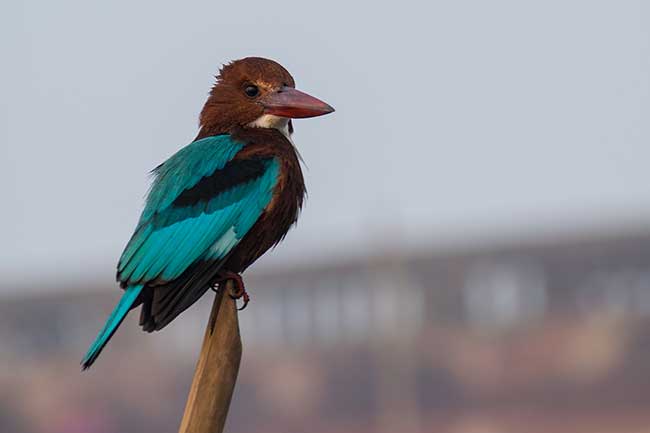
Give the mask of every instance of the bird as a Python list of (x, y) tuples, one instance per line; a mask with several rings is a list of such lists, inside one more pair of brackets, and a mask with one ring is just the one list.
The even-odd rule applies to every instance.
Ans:
[(293, 76), (276, 61), (259, 57), (247, 57), (222, 65), (200, 114), (198, 136), (153, 170), (153, 180), (137, 225), (118, 262), (116, 278), (124, 293), (81, 361), (82, 370), (88, 369), (95, 361), (130, 311), (141, 305), (139, 324), (146, 333), (161, 330), (212, 288), (222, 288), (229, 279), (234, 283), (230, 294), (233, 299), (242, 299), (244, 309), (250, 299), (240, 275), (262, 255), (283, 240), (289, 230), (296, 222), (303, 205), (306, 190), (298, 152), (294, 144), (292, 119), (316, 117), (334, 112), (334, 108), (321, 100), (296, 89)]

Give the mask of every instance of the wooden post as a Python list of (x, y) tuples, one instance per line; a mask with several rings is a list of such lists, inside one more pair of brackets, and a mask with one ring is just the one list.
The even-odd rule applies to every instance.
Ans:
[(242, 354), (242, 345), (240, 336), (236, 303), (226, 294), (231, 292), (233, 281), (227, 281), (225, 290), (221, 289), (216, 293), (210, 316), (185, 409), (181, 423), (179, 433), (222, 433), (235, 386)]

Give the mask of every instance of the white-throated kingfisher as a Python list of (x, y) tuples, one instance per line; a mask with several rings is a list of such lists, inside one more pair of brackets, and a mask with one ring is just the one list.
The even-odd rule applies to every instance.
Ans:
[(298, 155), (291, 138), (293, 130), (291, 119), (313, 117), (331, 113), (334, 109), (322, 101), (295, 89), (294, 79), (280, 64), (268, 59), (249, 57), (225, 65), (221, 70), (200, 115), (200, 129), (196, 139), (153, 170), (154, 179), (137, 226), (117, 264), (117, 280), (125, 292), (81, 362), (84, 370), (91, 366), (131, 309), (141, 306), (140, 324), (145, 332), (160, 330), (196, 301), (211, 287), (225, 287), (224, 281), (234, 280), (236, 289), (230, 296), (243, 299), (245, 307), (249, 299), (240, 274), (268, 250), (282, 240), (297, 218), (303, 203), (305, 188)]

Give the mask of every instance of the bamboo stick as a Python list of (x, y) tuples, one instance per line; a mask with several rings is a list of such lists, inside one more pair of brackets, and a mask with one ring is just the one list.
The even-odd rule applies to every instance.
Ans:
[(181, 423), (179, 433), (222, 433), (235, 386), (242, 354), (242, 345), (240, 336), (236, 303), (227, 295), (232, 289), (232, 281), (228, 281), (225, 290), (221, 289), (216, 293), (210, 316), (185, 409)]

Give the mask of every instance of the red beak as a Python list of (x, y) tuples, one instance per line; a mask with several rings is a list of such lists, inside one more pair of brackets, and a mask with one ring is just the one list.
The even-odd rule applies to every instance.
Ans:
[(270, 94), (261, 101), (265, 109), (265, 113), (288, 118), (306, 118), (324, 115), (335, 111), (333, 107), (318, 99), (307, 94), (290, 87), (284, 87), (276, 92)]

